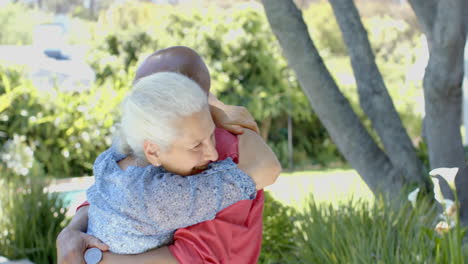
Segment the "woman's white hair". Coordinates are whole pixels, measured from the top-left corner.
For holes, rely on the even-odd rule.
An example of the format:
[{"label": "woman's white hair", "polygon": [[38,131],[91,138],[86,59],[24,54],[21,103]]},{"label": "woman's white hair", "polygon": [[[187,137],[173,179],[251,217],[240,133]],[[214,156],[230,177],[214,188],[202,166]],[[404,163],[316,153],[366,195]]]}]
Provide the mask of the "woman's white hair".
[{"label": "woman's white hair", "polygon": [[179,118],[201,111],[203,108],[208,106],[207,96],[202,90],[197,83],[182,74],[170,72],[159,72],[140,79],[133,87],[132,91],[126,96],[122,104],[122,116],[120,126],[114,138],[114,145],[121,154],[133,155],[140,159],[145,159],[143,147],[144,140],[148,140],[158,145],[164,151],[180,133],[174,126],[174,122]]}]

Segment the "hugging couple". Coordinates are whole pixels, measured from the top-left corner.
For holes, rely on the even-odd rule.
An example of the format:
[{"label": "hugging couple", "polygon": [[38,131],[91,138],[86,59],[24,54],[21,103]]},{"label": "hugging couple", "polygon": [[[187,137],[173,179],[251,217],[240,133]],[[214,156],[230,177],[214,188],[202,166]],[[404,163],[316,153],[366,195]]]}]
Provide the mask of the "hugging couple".
[{"label": "hugging couple", "polygon": [[87,200],[78,209],[70,224],[62,230],[57,239],[58,264],[85,263],[85,255],[88,263],[153,263],[157,264],[180,263],[184,264],[213,263],[255,264],[260,254],[262,235],[262,215],[264,199],[263,188],[273,183],[280,174],[281,167],[275,155],[258,134],[258,126],[244,107],[225,105],[210,93],[210,77],[208,69],[199,55],[190,48],[177,46],[157,51],[148,57],[137,70],[132,89],[122,103],[120,124],[111,147],[98,156],[93,167],[96,182],[87,190]]}]

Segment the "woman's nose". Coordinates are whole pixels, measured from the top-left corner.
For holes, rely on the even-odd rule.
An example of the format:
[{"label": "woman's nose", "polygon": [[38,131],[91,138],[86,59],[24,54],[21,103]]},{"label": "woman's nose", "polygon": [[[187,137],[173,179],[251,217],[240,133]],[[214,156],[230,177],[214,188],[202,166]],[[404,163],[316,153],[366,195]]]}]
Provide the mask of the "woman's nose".
[{"label": "woman's nose", "polygon": [[206,159],[212,161],[216,161],[218,158],[218,153],[216,149],[215,143],[211,141],[207,144],[207,147],[205,151],[205,155]]}]

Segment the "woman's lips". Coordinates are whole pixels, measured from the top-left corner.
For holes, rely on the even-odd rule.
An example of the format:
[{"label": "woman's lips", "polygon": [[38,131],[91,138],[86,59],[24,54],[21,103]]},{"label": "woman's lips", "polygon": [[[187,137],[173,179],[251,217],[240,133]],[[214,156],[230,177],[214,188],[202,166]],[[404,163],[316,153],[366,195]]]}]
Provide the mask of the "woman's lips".
[{"label": "woman's lips", "polygon": [[205,164],[200,166],[195,167],[196,170],[204,170],[208,167],[208,163]]},{"label": "woman's lips", "polygon": [[208,164],[210,163],[206,163],[206,164],[200,166],[194,167],[193,171],[197,174],[202,172],[203,171],[208,168]]}]

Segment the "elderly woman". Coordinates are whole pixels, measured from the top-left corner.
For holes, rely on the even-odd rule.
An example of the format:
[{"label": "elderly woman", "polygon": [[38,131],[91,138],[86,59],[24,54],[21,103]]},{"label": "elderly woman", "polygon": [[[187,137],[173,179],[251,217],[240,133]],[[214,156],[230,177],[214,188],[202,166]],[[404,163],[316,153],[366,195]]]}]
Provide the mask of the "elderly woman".
[{"label": "elderly woman", "polygon": [[[171,150],[184,150],[177,155],[173,156],[170,155],[177,153],[173,151],[163,152],[161,147],[156,144],[146,143],[143,147],[143,153],[145,153],[146,161],[157,165],[161,164],[169,168],[174,168],[178,173],[188,175],[198,172],[204,168],[207,161],[215,159],[216,154],[212,151],[211,134],[211,124],[208,112],[199,111],[198,113],[183,121],[177,123],[192,126],[190,130],[200,133],[192,133],[181,138],[177,138],[178,144],[172,144]],[[221,256],[221,251],[225,251],[226,248],[211,249],[215,250],[213,256],[198,256],[208,251],[190,248],[197,244],[197,239],[204,236],[200,235],[195,236],[198,224],[186,230],[179,232],[179,236],[176,235],[176,243],[171,248],[171,255],[166,247],[139,255],[130,255],[124,257],[120,255],[105,254],[103,262],[116,263],[138,263],[148,260],[148,263],[176,263],[174,257],[183,263],[200,263],[198,257],[207,257],[211,259],[215,262],[215,258]],[[239,136],[239,148],[238,150],[240,157],[239,167],[249,174],[255,182],[258,189],[272,182],[278,174],[280,169],[276,159],[269,148],[263,143],[258,135],[247,130],[243,135]],[[178,155],[182,155],[187,150],[179,147],[188,146],[190,137],[201,139],[198,147],[203,148],[202,154],[197,155],[203,158],[191,159],[188,165],[181,167],[167,158],[172,157],[177,158]],[[63,233],[62,239],[58,238],[59,262],[68,263],[73,263],[72,260],[64,258],[62,252],[69,254],[70,250],[60,241],[70,237]],[[244,214],[236,216],[230,215],[227,210],[235,207],[230,207],[225,210],[223,222],[228,222],[233,219],[240,220],[247,223],[253,220],[244,221],[250,217],[248,211],[244,210]],[[135,159],[131,158],[126,158],[118,162],[120,170],[125,170],[127,166],[134,165]],[[80,230],[87,229],[82,220],[74,219],[72,224],[76,226]],[[202,223],[201,227],[212,227],[218,224],[217,219],[222,215],[218,215],[215,220]],[[100,243],[88,239],[87,245],[92,246],[97,246],[104,250],[107,248]],[[72,239],[84,242],[87,238],[83,235],[76,234]],[[186,255],[191,251],[196,259],[191,259],[183,256],[184,252],[188,251]],[[256,236],[261,235],[261,207],[260,209],[260,220],[257,216],[256,222],[260,222],[260,232],[256,231]],[[249,258],[256,259],[258,255],[255,249]],[[255,245],[244,245],[245,248],[258,248],[259,244]],[[237,248],[236,253],[245,255],[246,251]],[[211,198],[207,198],[203,202],[211,203]],[[208,240],[203,246],[212,246]],[[219,233],[220,240],[223,240],[223,233]],[[236,209],[241,209],[240,202],[235,205],[239,205]],[[218,259],[222,263],[230,260],[225,259],[222,261]],[[211,239],[205,236],[204,241]],[[239,182],[239,177],[233,182]],[[241,232],[248,233],[248,229]],[[194,179],[198,176],[189,176]],[[235,255],[230,252],[231,258]],[[256,263],[254,260],[247,263]],[[238,194],[243,192],[233,191]],[[98,198],[95,203],[100,203]],[[190,239],[189,243],[183,243]],[[249,179],[244,176],[242,179]],[[232,183],[227,185],[232,187]],[[219,209],[223,207],[218,207],[215,211]],[[227,247],[231,245],[221,245]],[[257,214],[259,210],[255,209]],[[244,256],[245,259],[250,256]],[[212,239],[214,243],[216,239]],[[225,166],[221,165],[218,168]],[[251,207],[256,209],[256,206]],[[231,166],[228,170],[233,168]],[[181,179],[176,177],[179,181]],[[200,210],[205,212],[207,210]]]}]

